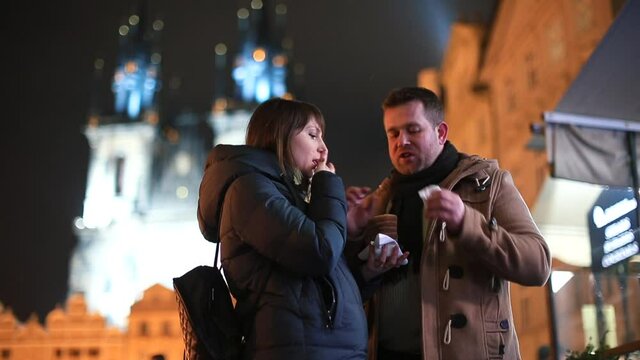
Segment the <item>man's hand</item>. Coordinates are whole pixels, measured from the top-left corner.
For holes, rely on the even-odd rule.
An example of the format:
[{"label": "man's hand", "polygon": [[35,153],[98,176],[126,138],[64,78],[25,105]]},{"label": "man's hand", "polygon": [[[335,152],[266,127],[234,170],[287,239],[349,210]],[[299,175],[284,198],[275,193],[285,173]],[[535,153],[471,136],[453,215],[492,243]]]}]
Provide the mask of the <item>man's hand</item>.
[{"label": "man's hand", "polygon": [[425,213],[425,218],[436,219],[446,222],[447,230],[450,234],[457,235],[461,230],[465,212],[465,206],[458,194],[445,189],[441,189],[438,191],[434,191],[427,199],[425,203],[426,210]]},{"label": "man's hand", "polygon": [[371,189],[368,187],[361,187],[351,186],[346,189],[346,197],[349,209],[360,204],[366,196],[370,193]]},{"label": "man's hand", "polygon": [[347,219],[349,236],[356,236],[360,234],[370,219],[375,215],[384,214],[390,185],[390,178],[385,178],[376,189],[372,193],[370,188],[366,187],[348,187],[346,190],[346,195],[348,206]]},{"label": "man's hand", "polygon": [[373,203],[371,196],[367,197],[370,191],[370,187],[352,187],[354,186],[346,188],[346,197],[348,206],[347,219],[347,228],[349,236],[356,236],[360,234],[373,215],[372,211]]},{"label": "man's hand", "polygon": [[410,252],[404,252],[401,256],[397,249],[398,245],[394,244],[387,244],[382,247],[380,256],[376,259],[375,254],[375,250],[373,245],[369,245],[369,255],[367,261],[362,268],[362,274],[365,281],[369,281],[375,277],[379,276],[391,269],[401,266],[404,261],[408,258]]}]

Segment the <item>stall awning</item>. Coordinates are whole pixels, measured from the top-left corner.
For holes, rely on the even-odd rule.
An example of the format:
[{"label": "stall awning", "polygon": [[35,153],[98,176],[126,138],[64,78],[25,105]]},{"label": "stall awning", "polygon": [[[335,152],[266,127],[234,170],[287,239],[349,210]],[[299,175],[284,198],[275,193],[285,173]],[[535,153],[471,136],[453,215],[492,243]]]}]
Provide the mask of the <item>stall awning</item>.
[{"label": "stall awning", "polygon": [[532,212],[533,217],[549,247],[553,258],[574,266],[587,267],[591,266],[591,246],[589,234],[588,215],[601,192],[603,187],[582,182],[553,178],[548,178],[545,182]]},{"label": "stall awning", "polygon": [[545,120],[547,124],[547,147],[552,165],[552,176],[613,186],[632,186],[630,149],[635,149],[640,153],[640,134],[628,137],[628,133],[640,133],[640,1],[628,1],[610,28],[558,105],[555,111],[545,113]]}]

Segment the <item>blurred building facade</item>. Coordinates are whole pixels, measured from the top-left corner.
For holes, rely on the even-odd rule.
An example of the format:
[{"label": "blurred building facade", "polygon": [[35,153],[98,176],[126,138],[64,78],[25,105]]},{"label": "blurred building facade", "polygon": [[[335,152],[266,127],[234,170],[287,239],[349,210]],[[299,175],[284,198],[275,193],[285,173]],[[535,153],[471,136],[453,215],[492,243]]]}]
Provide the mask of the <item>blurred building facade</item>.
[{"label": "blurred building facade", "polygon": [[[160,37],[165,25],[162,20],[153,18],[144,0],[140,0],[134,10],[118,29],[119,49],[116,66],[110,79],[114,100],[113,109],[106,109],[100,98],[92,101],[87,127],[84,131],[91,147],[83,214],[75,219],[75,231],[79,240],[71,259],[69,287],[70,294],[83,293],[89,310],[102,313],[109,324],[124,328],[131,305],[145,289],[157,283],[171,288],[173,278],[181,275],[197,265],[212,264],[215,247],[201,236],[196,219],[198,191],[207,155],[212,146],[219,143],[236,144],[244,142],[245,132],[252,108],[266,97],[287,96],[287,75],[292,45],[283,37],[287,9],[284,3],[253,0],[237,11],[240,44],[232,64],[227,64],[227,46],[219,43],[212,58],[216,71],[210,111],[198,113],[192,111],[166,116],[159,101],[162,88],[162,58]],[[105,71],[103,61],[96,61],[96,82],[100,82]],[[225,81],[233,77],[232,91],[227,91]]]},{"label": "blurred building facade", "polygon": [[445,102],[447,122],[451,123],[450,139],[467,151],[498,159],[501,165],[511,172],[527,204],[533,205],[548,173],[544,144],[533,143],[531,126],[542,122],[541,112],[554,108],[612,22],[616,0],[565,0],[558,2],[539,0],[518,2],[501,2],[490,29],[468,23],[456,23],[451,30],[449,46],[443,60],[441,72],[426,68],[418,77],[421,85],[439,90]]},{"label": "blurred building facade", "polygon": [[182,360],[183,344],[174,291],[159,285],[155,285],[144,292],[142,299],[133,304],[129,318],[129,329],[121,329],[108,325],[106,319],[100,314],[89,311],[84,297],[80,293],[69,297],[64,307],[59,307],[51,311],[46,317],[44,325],[40,324],[37,318],[33,317],[23,324],[18,322],[10,309],[0,308],[0,359],[23,360],[50,360],[65,359],[110,360],[135,359],[146,360]]},{"label": "blurred building facade", "polygon": [[[527,1],[501,1],[490,29],[471,23],[455,23],[451,30],[450,41],[440,70],[426,69],[418,74],[418,84],[436,90],[443,99],[445,106],[445,119],[450,125],[449,137],[462,151],[498,159],[501,166],[510,171],[526,203],[532,208],[549,173],[543,134],[537,132],[542,122],[542,112],[554,108],[583,65],[608,29],[621,2],[606,0],[527,0]],[[548,289],[511,285],[512,303],[523,359],[537,359],[539,350],[551,345]]]}]

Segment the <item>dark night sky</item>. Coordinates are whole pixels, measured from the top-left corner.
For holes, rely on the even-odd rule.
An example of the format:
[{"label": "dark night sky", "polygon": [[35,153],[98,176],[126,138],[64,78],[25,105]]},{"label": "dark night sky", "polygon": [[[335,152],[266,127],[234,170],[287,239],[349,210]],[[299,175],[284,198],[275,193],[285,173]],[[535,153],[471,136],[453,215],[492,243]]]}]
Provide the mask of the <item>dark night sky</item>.
[{"label": "dark night sky", "polygon": [[[104,58],[107,75],[111,75],[117,49],[117,29],[131,11],[133,0],[69,1],[13,2],[4,10],[0,24],[3,36],[2,55],[4,71],[0,168],[2,199],[0,223],[0,302],[12,308],[21,321],[35,311],[41,319],[58,303],[64,303],[67,293],[68,261],[76,240],[72,230],[72,220],[81,214],[86,181],[88,145],[82,133],[90,100],[91,78],[95,57]],[[379,104],[390,88],[416,84],[417,72],[424,67],[439,66],[451,21],[460,18],[485,21],[490,18],[496,1],[470,0],[374,0],[284,0],[288,7],[288,31],[294,39],[294,59],[305,64],[306,78],[305,100],[318,104],[327,119],[327,140],[331,158],[347,184],[374,185],[390,170]],[[176,110],[190,109],[201,113],[209,109],[213,88],[213,46],[219,42],[227,43],[232,54],[236,47],[236,9],[249,1],[226,0],[190,1],[150,0],[151,6],[162,15],[165,25],[162,37],[163,79],[181,78],[180,90],[164,104]]]}]

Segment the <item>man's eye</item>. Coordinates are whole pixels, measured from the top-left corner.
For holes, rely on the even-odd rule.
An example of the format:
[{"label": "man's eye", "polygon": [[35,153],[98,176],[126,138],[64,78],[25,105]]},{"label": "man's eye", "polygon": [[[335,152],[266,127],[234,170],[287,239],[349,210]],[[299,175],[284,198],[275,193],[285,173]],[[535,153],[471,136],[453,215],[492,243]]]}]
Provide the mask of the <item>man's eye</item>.
[{"label": "man's eye", "polygon": [[418,126],[414,127],[409,127],[408,130],[409,133],[417,133],[421,131],[420,127],[416,127]]}]

